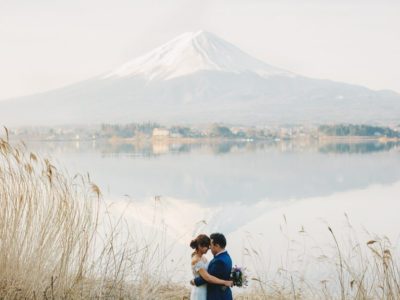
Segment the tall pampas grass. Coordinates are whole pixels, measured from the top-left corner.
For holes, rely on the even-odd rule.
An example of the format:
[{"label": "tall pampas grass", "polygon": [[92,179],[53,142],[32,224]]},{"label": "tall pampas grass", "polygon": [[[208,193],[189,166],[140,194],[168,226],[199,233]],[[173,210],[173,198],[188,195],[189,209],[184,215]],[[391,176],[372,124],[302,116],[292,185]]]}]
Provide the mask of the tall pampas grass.
[{"label": "tall pampas grass", "polygon": [[[140,242],[133,236],[121,218],[116,221],[109,216],[102,200],[100,188],[90,180],[89,176],[78,175],[71,177],[65,172],[60,171],[50,160],[28,151],[27,147],[22,143],[16,146],[11,144],[8,139],[8,132],[6,129],[6,137],[0,140],[0,299],[145,299],[176,298],[177,290],[166,281],[161,282],[159,274],[164,271],[162,264],[164,258],[157,240],[150,244]],[[187,292],[184,288],[180,288],[178,294]],[[158,267],[154,267],[154,260],[159,261]]]},{"label": "tall pampas grass", "polygon": [[391,242],[388,237],[373,235],[366,231],[362,234],[354,229],[345,213],[348,231],[339,238],[332,227],[326,226],[326,233],[331,242],[323,247],[303,228],[298,233],[301,237],[303,242],[299,242],[294,236],[288,236],[288,246],[287,253],[282,253],[282,262],[280,267],[274,272],[267,263],[268,255],[253,245],[251,235],[246,242],[245,255],[252,270],[252,281],[251,288],[235,298],[239,300],[250,299],[355,299],[400,299],[400,270],[398,250]]}]

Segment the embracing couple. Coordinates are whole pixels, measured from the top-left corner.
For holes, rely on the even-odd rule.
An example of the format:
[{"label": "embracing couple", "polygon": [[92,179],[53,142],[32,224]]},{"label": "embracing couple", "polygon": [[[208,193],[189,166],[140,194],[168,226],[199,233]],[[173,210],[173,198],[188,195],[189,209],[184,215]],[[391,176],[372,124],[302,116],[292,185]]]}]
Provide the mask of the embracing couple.
[{"label": "embracing couple", "polygon": [[[225,249],[226,245],[226,240],[224,235],[220,233],[212,233],[209,238],[207,235],[201,234],[191,241],[190,246],[194,251],[192,255],[192,260],[191,264],[193,274],[195,278],[191,281],[192,287],[190,300],[232,300],[232,293],[230,288],[234,283],[230,280],[230,276],[232,268],[232,261],[228,253]],[[205,255],[210,248],[214,258],[208,263]]]}]

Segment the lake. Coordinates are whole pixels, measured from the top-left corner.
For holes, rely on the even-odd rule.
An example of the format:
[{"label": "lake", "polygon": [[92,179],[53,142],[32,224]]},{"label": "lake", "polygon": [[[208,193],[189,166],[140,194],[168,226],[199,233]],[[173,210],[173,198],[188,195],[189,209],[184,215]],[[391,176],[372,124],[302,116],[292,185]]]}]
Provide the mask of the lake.
[{"label": "lake", "polygon": [[[247,257],[250,247],[258,252],[262,251],[269,269],[274,269],[284,264],[296,265],[288,256],[289,251],[304,251],[304,233],[319,247],[329,249],[332,238],[326,228],[330,225],[339,238],[346,239],[350,224],[362,240],[375,234],[386,235],[396,244],[398,238],[400,199],[400,146],[395,143],[381,144],[377,142],[328,144],[315,142],[311,143],[283,141],[275,142],[225,142],[201,144],[111,144],[101,141],[75,142],[31,142],[27,145],[34,151],[51,156],[56,163],[71,174],[88,172],[94,182],[98,184],[114,216],[124,215],[129,227],[141,228],[140,233],[154,238],[154,228],[161,226],[169,241],[171,262],[182,266],[176,277],[186,281],[190,278],[189,261],[191,250],[188,246],[191,239],[198,233],[224,232],[228,240],[228,248],[237,264],[249,265],[255,262]],[[316,246],[307,242],[310,248]],[[282,256],[288,260],[282,263]]]}]

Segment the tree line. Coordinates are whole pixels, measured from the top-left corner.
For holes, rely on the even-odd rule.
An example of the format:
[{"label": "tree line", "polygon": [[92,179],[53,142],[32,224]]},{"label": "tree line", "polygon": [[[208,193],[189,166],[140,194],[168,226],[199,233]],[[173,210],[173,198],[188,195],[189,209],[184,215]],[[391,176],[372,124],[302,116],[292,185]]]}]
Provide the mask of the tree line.
[{"label": "tree line", "polygon": [[323,125],[319,126],[319,132],[331,136],[371,136],[400,137],[400,132],[399,132],[387,127],[383,127],[367,125],[337,124],[339,125]]}]

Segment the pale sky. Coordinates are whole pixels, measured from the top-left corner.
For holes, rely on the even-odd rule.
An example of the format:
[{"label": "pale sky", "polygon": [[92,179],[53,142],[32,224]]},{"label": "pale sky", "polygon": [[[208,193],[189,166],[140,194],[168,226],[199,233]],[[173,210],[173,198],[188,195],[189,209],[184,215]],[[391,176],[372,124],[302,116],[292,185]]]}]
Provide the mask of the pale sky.
[{"label": "pale sky", "polygon": [[246,52],[270,64],[302,75],[363,85],[373,89],[390,89],[400,92],[400,1],[394,0],[180,0],[0,0],[0,99],[30,94],[59,87],[104,73],[168,41],[176,36],[188,31],[207,30],[234,44]]}]

